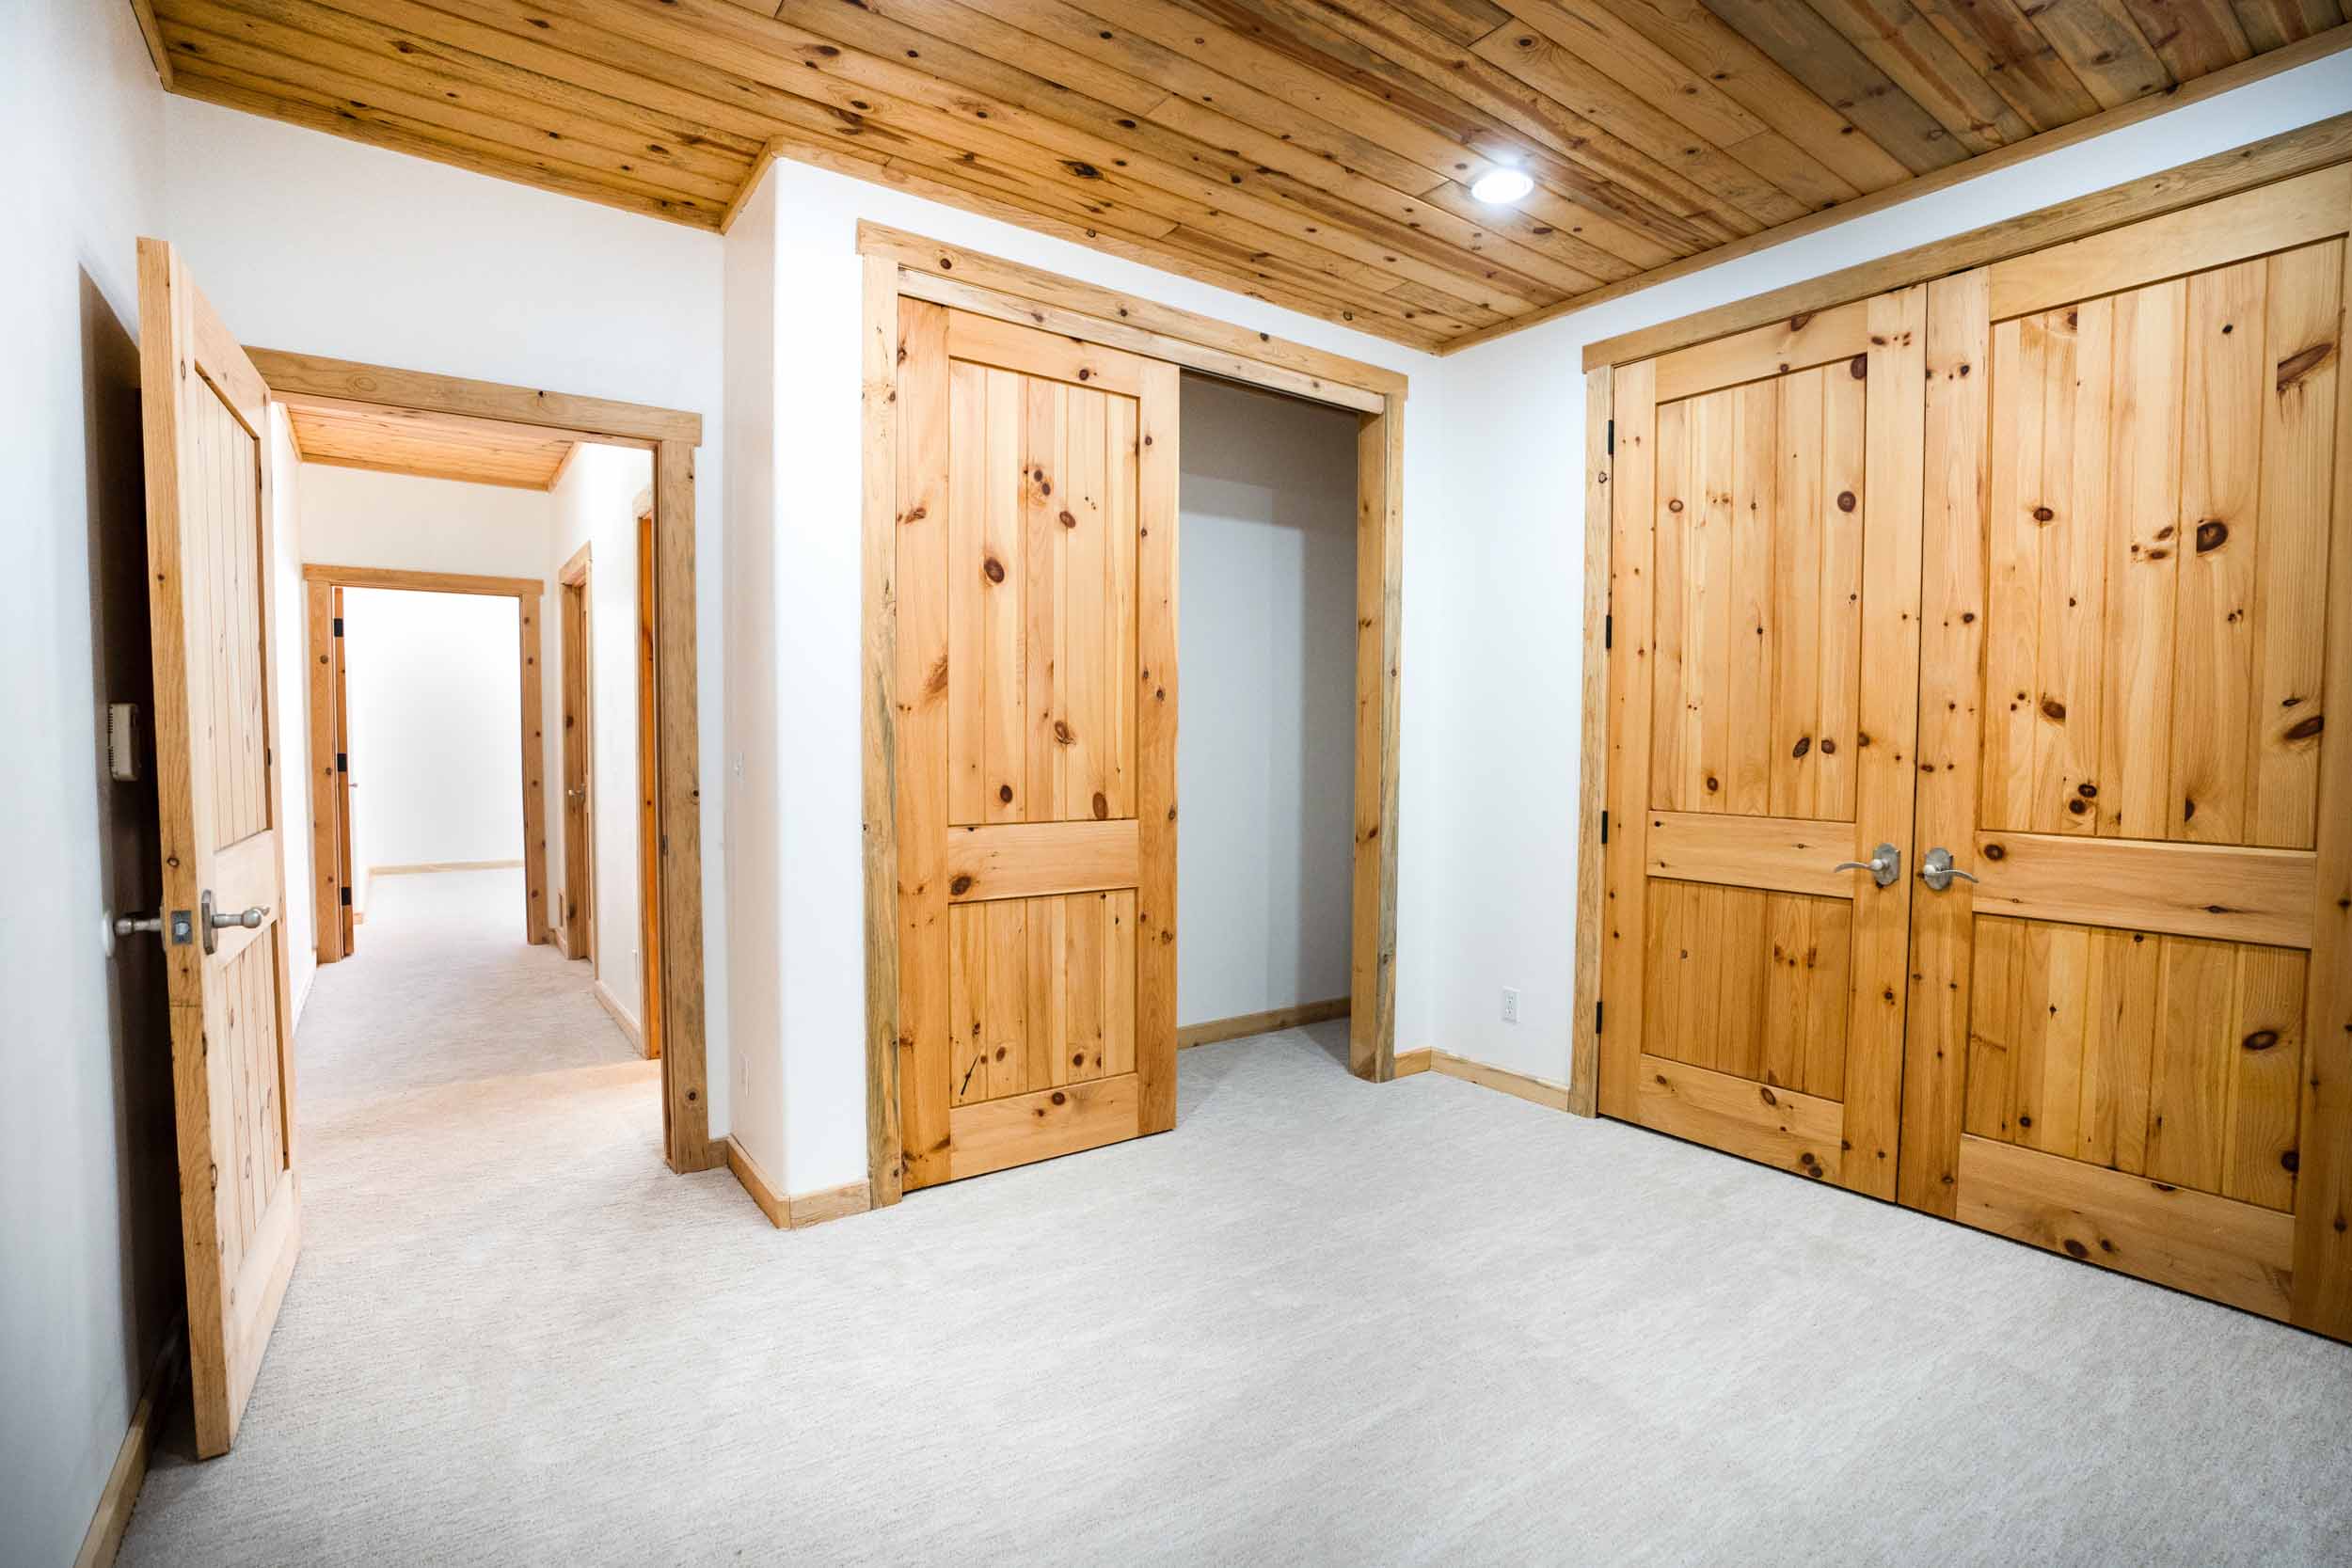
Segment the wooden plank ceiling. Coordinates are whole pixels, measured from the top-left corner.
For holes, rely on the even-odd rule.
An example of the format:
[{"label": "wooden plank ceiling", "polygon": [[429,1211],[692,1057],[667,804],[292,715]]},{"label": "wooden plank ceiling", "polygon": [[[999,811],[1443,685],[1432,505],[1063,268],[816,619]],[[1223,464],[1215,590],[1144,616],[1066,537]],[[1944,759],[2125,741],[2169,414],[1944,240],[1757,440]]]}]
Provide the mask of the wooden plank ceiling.
[{"label": "wooden plank ceiling", "polygon": [[296,447],[304,462],[539,490],[551,490],[577,443],[569,435],[497,420],[432,414],[330,399],[285,398]]},{"label": "wooden plank ceiling", "polygon": [[[769,150],[996,215],[1426,349],[1459,344],[1565,303],[2293,45],[2304,55],[2342,42],[2340,0],[151,0],[168,87],[187,95],[685,223],[719,228]],[[1473,200],[1469,184],[1498,164],[1523,168],[1536,188],[1513,207]]]}]

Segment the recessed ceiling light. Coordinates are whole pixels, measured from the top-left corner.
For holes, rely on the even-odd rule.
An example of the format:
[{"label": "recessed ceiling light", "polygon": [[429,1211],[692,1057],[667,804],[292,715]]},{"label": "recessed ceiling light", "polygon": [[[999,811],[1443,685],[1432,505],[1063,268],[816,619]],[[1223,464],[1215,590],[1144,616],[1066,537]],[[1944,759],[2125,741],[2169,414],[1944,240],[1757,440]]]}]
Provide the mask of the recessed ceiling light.
[{"label": "recessed ceiling light", "polygon": [[1532,192],[1534,182],[1527,174],[1516,168],[1496,167],[1478,178],[1470,187],[1470,194],[1478,200],[1491,204],[1504,204],[1517,201]]}]

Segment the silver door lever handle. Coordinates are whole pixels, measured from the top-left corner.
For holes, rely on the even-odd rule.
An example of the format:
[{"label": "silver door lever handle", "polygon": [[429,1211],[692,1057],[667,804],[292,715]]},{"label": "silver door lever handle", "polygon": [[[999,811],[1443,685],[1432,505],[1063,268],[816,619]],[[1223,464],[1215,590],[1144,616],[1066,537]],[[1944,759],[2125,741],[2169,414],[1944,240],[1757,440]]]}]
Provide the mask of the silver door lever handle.
[{"label": "silver door lever handle", "polygon": [[240,911],[210,911],[209,915],[211,926],[216,929],[238,927],[258,930],[270,913],[268,906],[254,906]]},{"label": "silver door lever handle", "polygon": [[1881,843],[1868,862],[1842,862],[1833,867],[1834,871],[1866,870],[1869,872],[1876,885],[1883,889],[1900,879],[1901,852],[1892,844]]},{"label": "silver door lever handle", "polygon": [[1942,847],[1930,848],[1924,858],[1918,874],[1933,892],[1942,892],[1947,889],[1954,878],[1963,879],[1972,884],[1979,884],[1979,879],[1975,875],[1953,864],[1951,851]]}]

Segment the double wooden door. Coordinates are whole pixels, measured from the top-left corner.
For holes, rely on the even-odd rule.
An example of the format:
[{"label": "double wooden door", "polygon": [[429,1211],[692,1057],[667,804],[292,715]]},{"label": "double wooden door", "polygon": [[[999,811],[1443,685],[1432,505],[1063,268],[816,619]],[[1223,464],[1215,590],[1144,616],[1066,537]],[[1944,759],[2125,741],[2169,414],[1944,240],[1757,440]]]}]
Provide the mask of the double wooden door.
[{"label": "double wooden door", "polygon": [[[1618,372],[1609,859],[1604,951],[1604,1111],[2328,1334],[2352,1334],[2352,752],[2327,737],[2328,698],[2352,689],[2352,388],[2342,370],[2352,167],[2337,168]],[[1853,370],[1869,390],[1831,405],[1816,486],[1810,383]],[[1900,858],[1898,877],[1828,870],[1883,846]],[[1851,782],[1821,753],[1852,747]]]},{"label": "double wooden door", "polygon": [[895,567],[898,706],[892,721],[899,905],[900,1121],[908,1190],[1167,1130],[1175,1122],[1176,367],[912,298],[900,303],[898,389],[899,486]]}]

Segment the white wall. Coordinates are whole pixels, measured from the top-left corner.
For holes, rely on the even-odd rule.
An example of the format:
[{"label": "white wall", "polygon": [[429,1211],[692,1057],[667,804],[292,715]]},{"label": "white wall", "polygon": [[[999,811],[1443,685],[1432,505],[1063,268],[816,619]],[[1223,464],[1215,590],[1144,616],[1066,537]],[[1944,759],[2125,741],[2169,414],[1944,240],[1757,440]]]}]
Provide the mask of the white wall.
[{"label": "white wall", "polygon": [[0,1560],[63,1564],[77,1552],[152,1358],[182,1296],[168,1091],[169,1054],[158,996],[141,994],[162,980],[159,950],[109,963],[99,939],[104,911],[128,907],[158,869],[118,861],[116,849],[153,809],[153,790],[106,782],[103,706],[145,690],[146,610],[137,390],[135,239],[160,223],[162,106],[129,6],[23,0],[7,8],[0,51],[0,199],[10,216],[0,252],[0,334],[9,371],[0,381],[0,456],[16,503],[0,534],[0,860],[8,882],[0,905],[0,992],[9,1000],[0,1040]]},{"label": "white wall", "polygon": [[278,720],[278,824],[284,853],[284,897],[279,927],[286,945],[294,1014],[297,1023],[316,971],[315,912],[312,895],[311,810],[308,698],[307,594],[301,576],[299,504],[301,471],[285,409],[271,405],[273,592],[275,595],[273,694]]},{"label": "white wall", "polygon": [[[764,179],[746,203],[724,245],[724,366],[728,579],[724,597],[726,774],[705,788],[723,803],[729,854],[724,858],[729,927],[737,958],[729,964],[728,1013],[736,1042],[729,1131],[774,1180],[789,1180],[784,1120],[785,1030],[782,955],[785,886],[778,668],[784,633],[774,623],[778,515],[775,479],[779,353],[792,353],[777,337],[776,180]],[[762,760],[755,772],[746,765],[754,754]]]},{"label": "white wall", "polygon": [[[721,604],[726,573],[721,521],[725,483],[722,394],[722,243],[716,236],[177,97],[163,103],[169,208],[153,225],[175,240],[230,328],[245,342],[700,411],[706,437],[697,457],[697,610],[702,751],[706,1006],[712,1132],[728,1127],[727,922],[722,774],[724,666]],[[545,558],[535,555],[514,575],[542,576]],[[83,117],[61,112],[60,127]]]},{"label": "white wall", "polygon": [[555,504],[547,492],[305,463],[300,473],[300,550],[303,562],[544,578],[555,523]]},{"label": "white wall", "polygon": [[548,874],[550,892],[565,889],[562,594],[558,573],[584,545],[591,552],[589,626],[593,910],[593,942],[596,976],[636,1020],[643,1021],[643,989],[638,791],[638,547],[635,499],[652,483],[652,455],[644,450],[582,444],[551,496],[554,516],[546,577],[544,643]]},{"label": "white wall", "polygon": [[[774,887],[775,931],[742,934],[733,961],[773,971],[775,1026],[747,1047],[737,1072],[750,1073],[753,1049],[781,1052],[779,1133],[746,1144],[755,1159],[796,1193],[860,1180],[866,1168],[860,773],[860,267],[855,224],[866,217],[1404,371],[1419,378],[1437,369],[1434,357],[1311,318],[892,190],[796,164],[778,163],[727,241],[730,303],[744,300],[746,330],[757,332],[763,272],[775,362],[771,473],[769,510],[751,504],[729,510],[732,582],[726,630],[730,666],[739,671],[729,720],[744,771],[726,782],[739,896]],[[1436,700],[1414,669],[1418,581],[1447,532],[1435,420],[1407,414],[1403,809],[1420,790],[1417,725]],[[1425,1035],[1417,959],[1398,960],[1399,1012],[1406,1036]],[[1429,871],[1409,827],[1401,845],[1401,899],[1411,908]]]},{"label": "white wall", "polygon": [[1181,397],[1180,584],[1179,890],[1178,1022],[1198,1023],[1349,994],[1355,709],[1357,415],[1189,374]]},{"label": "white wall", "polygon": [[[354,861],[371,878],[383,866],[523,860],[518,605],[514,598],[353,588],[343,594],[349,702],[349,765],[354,793]],[[366,892],[355,885],[355,902],[365,908]]]},{"label": "white wall", "polygon": [[[1431,876],[1419,886],[1398,971],[1429,988],[1426,1021],[1399,1029],[1399,1049],[1427,1045],[1555,1081],[1568,1076],[1581,655],[1583,399],[1581,355],[1585,344],[1984,225],[2291,129],[2352,107],[2352,56],[2339,55],[2140,124],[1445,359],[1413,406],[1440,418],[1450,487],[1443,516],[1407,513],[1407,530],[1445,530],[1452,546],[1437,572],[1408,578],[1405,669],[1422,671],[1443,697],[1406,710],[1408,735],[1421,744],[1406,775],[1403,832]],[[1521,989],[1520,1022],[1500,1022],[1500,990]]]}]

